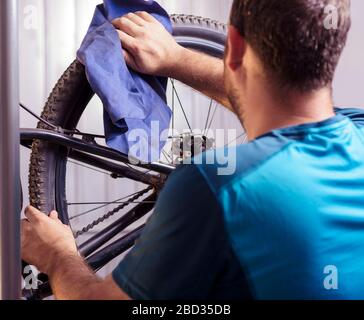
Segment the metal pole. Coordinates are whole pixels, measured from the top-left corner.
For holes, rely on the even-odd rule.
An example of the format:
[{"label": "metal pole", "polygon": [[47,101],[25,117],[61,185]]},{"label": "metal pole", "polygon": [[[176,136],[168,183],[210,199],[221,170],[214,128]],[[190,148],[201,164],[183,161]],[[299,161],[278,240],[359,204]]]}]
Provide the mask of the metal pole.
[{"label": "metal pole", "polygon": [[18,89],[18,47],[17,0],[0,0],[0,115],[0,276],[0,298],[4,300],[14,300],[20,298],[21,283],[20,240],[20,235],[19,226],[21,206],[20,201],[19,146],[19,111],[18,104],[19,100]]}]

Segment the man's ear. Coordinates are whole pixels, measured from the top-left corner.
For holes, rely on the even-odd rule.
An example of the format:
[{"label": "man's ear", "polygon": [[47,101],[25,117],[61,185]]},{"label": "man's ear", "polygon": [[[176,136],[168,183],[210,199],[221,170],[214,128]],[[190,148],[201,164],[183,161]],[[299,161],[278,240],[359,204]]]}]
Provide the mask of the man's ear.
[{"label": "man's ear", "polygon": [[234,26],[230,25],[229,27],[227,43],[227,48],[225,56],[225,59],[226,65],[234,71],[241,67],[245,53],[246,49],[246,44],[245,39],[241,36],[239,32]]}]

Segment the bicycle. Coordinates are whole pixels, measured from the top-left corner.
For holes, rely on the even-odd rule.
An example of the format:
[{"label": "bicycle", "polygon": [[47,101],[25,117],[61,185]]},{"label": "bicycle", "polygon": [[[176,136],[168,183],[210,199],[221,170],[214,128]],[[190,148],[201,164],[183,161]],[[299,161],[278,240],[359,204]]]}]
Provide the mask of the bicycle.
[{"label": "bicycle", "polygon": [[[152,212],[159,193],[178,162],[186,156],[180,153],[179,147],[187,143],[194,145],[198,144],[201,152],[215,147],[215,142],[207,137],[206,133],[211,126],[219,106],[209,99],[208,113],[203,132],[194,136],[191,124],[187,117],[177,89],[178,85],[174,80],[170,80],[172,107],[174,114],[178,113],[175,104],[180,106],[180,114],[188,127],[189,133],[170,137],[170,143],[163,152],[164,161],[147,164],[133,164],[128,157],[99,143],[103,136],[79,131],[76,127],[94,94],[86,78],[84,66],[76,59],[60,78],[49,97],[39,121],[37,129],[21,129],[21,144],[32,150],[29,173],[29,184],[30,204],[43,212],[49,212],[56,208],[63,223],[72,225],[75,220],[82,221],[87,215],[116,204],[116,207],[74,232],[80,253],[94,271],[98,271],[113,259],[121,255],[131,248],[140,235],[145,225],[145,217]],[[128,196],[104,203],[98,202],[86,203],[97,207],[71,216],[68,207],[80,205],[79,203],[70,203],[67,199],[67,163],[77,164],[87,169],[109,175],[112,180],[128,179],[145,186]],[[206,18],[184,15],[172,15],[173,34],[179,45],[222,59],[224,53],[227,29],[226,25]],[[41,274],[38,277],[38,289],[23,290],[23,295],[28,299],[42,299],[51,295],[50,287],[46,276]],[[129,207],[133,207],[119,218],[101,230],[90,236],[90,231]],[[123,231],[138,223],[138,225],[120,237]],[[247,140],[244,132],[236,140]],[[173,117],[172,130],[177,121]],[[86,235],[87,240],[81,241]],[[117,240],[110,242],[119,236]]]}]

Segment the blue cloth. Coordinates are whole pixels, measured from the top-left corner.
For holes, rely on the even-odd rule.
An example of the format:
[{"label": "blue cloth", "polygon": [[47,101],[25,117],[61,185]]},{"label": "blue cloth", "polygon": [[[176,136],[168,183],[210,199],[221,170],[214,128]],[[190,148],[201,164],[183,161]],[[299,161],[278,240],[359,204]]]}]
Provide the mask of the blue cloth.
[{"label": "blue cloth", "polygon": [[123,153],[128,154],[144,162],[151,162],[159,159],[160,153],[166,141],[160,138],[160,134],[169,127],[172,112],[166,103],[166,95],[167,79],[138,74],[127,67],[122,52],[122,46],[117,33],[110,21],[131,12],[146,11],[150,13],[165,26],[168,31],[173,32],[168,13],[154,1],[136,0],[104,0],[104,4],[97,6],[95,13],[87,34],[77,54],[78,60],[85,65],[87,77],[93,90],[101,99],[104,106],[104,122],[106,141],[109,146]]},{"label": "blue cloth", "polygon": [[[275,130],[246,145],[238,146],[236,157],[228,165],[236,169],[229,175],[218,175],[219,169],[226,169],[226,165],[219,165],[230,149],[218,150],[194,159],[195,164],[182,166],[171,176],[159,199],[154,214],[137,245],[113,273],[115,281],[134,299],[210,298],[209,287],[214,292],[221,290],[219,297],[224,297],[224,288],[232,289],[233,298],[237,298],[243,293],[231,284],[235,281],[243,286],[245,276],[245,289],[256,299],[364,299],[364,111],[355,109],[337,110],[337,116],[322,122]],[[233,258],[228,259],[231,250],[241,266],[240,277]],[[215,158],[214,165],[207,161]]]}]

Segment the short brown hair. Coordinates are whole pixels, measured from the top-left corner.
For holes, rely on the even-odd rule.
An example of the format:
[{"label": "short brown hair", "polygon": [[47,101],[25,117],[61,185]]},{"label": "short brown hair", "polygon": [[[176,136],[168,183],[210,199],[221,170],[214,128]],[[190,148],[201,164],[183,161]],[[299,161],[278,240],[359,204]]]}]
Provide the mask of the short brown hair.
[{"label": "short brown hair", "polygon": [[[279,85],[287,88],[308,91],[316,90],[324,87],[331,86],[339,59],[343,50],[351,24],[350,11],[350,0],[234,0],[231,15],[231,23],[240,33],[251,46],[263,63],[265,67],[273,76]],[[328,28],[325,22],[328,17],[328,13],[325,9],[330,5],[335,7],[338,18],[336,28]]]}]

